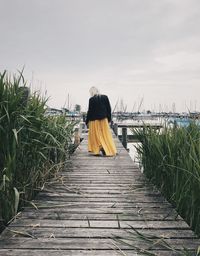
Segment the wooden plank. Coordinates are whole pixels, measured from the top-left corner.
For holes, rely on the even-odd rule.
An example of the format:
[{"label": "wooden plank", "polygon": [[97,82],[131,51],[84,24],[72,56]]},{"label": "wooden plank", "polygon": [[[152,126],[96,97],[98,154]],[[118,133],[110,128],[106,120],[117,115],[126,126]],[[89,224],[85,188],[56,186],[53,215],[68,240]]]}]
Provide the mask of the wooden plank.
[{"label": "wooden plank", "polygon": [[[144,256],[147,254],[139,253],[139,254],[134,250],[123,250],[121,251],[116,249],[116,250],[109,249],[107,250],[60,250],[62,249],[56,250],[44,250],[37,249],[29,250],[23,249],[25,250],[18,249],[12,250],[2,249],[0,252],[0,256],[20,256],[18,255],[27,256],[36,256],[34,255],[43,256],[93,256],[118,256],[122,255],[129,256],[137,256],[139,255]],[[151,252],[154,256],[154,254],[158,256],[178,256],[177,252],[172,252],[161,250],[162,251],[156,250],[151,250]],[[194,256],[197,254],[191,254],[191,256],[194,255]]]},{"label": "wooden plank", "polygon": [[[111,185],[119,185],[123,184],[128,186],[133,184],[131,180],[123,181],[117,180],[113,181],[107,180],[78,180],[69,179],[67,180],[67,179],[63,181],[66,182],[68,181],[68,184],[78,185],[82,185],[86,184],[88,185],[92,183],[94,186],[94,184],[97,185],[106,184],[110,186]],[[142,181],[138,181],[137,184],[138,185],[142,186],[143,185],[144,185]]]},{"label": "wooden plank", "polygon": [[160,221],[154,221],[150,220],[146,221],[140,221],[136,220],[136,221],[117,220],[117,219],[113,221],[107,220],[87,220],[89,219],[83,220],[58,220],[60,221],[55,220],[47,219],[49,220],[43,219],[18,219],[10,224],[11,227],[23,226],[35,227],[33,226],[48,227],[66,227],[64,228],[73,227],[78,227],[107,228],[118,228],[120,224],[121,229],[122,228],[130,228],[130,226],[140,229],[150,228],[155,229],[159,228],[160,229],[173,229],[171,228],[180,229],[189,229],[189,227],[185,222],[181,220],[171,221],[166,220]]},{"label": "wooden plank", "polygon": [[112,207],[112,210],[106,208],[102,209],[90,208],[84,208],[80,213],[80,208],[75,209],[61,208],[63,209],[48,208],[50,209],[30,210],[24,210],[18,214],[17,218],[27,218],[32,219],[30,218],[47,219],[84,219],[88,216],[88,219],[94,219],[98,220],[102,219],[107,220],[116,220],[116,218],[124,220],[126,219],[129,220],[163,220],[163,219],[167,220],[172,219],[170,220],[182,219],[177,213],[174,209],[170,209],[166,210],[165,208],[156,209],[152,208],[147,209],[143,208],[137,208],[129,210],[123,210],[125,209],[120,210]]},{"label": "wooden plank", "polygon": [[[110,197],[115,196],[129,196],[127,195],[134,196],[142,196],[140,195],[144,194],[144,196],[159,196],[161,195],[155,192],[155,195],[147,191],[136,191],[138,190],[131,192],[131,190],[130,189],[126,189],[126,190],[122,188],[120,189],[112,188],[114,189],[105,188],[99,189],[95,187],[86,188],[84,187],[65,187],[67,188],[63,188],[57,189],[57,193],[65,193],[66,191],[66,195],[72,195],[79,194],[95,196],[100,196],[98,197],[106,196]],[[48,190],[49,194],[52,190]]]},{"label": "wooden plank", "polygon": [[98,179],[108,178],[117,179],[121,178],[122,179],[127,179],[127,178],[132,180],[133,181],[137,178],[139,178],[147,181],[147,180],[144,176],[139,173],[128,173],[112,174],[108,169],[107,172],[101,173],[97,173],[92,172],[88,173],[84,172],[85,173],[74,173],[60,175],[60,177],[78,178],[82,179],[86,178],[86,180],[89,176],[89,178]]},{"label": "wooden plank", "polygon": [[70,190],[79,192],[78,191],[81,189],[85,191],[93,190],[98,191],[104,191],[104,190],[108,191],[120,192],[120,193],[125,192],[130,192],[134,193],[138,192],[151,193],[158,193],[158,191],[153,188],[155,187],[151,186],[148,186],[148,185],[144,187],[143,185],[139,184],[133,184],[128,185],[124,184],[108,184],[110,185],[104,184],[97,185],[93,184],[83,184],[79,185],[75,184],[69,184],[65,183],[61,184],[61,182],[57,182],[52,185],[50,185],[43,190],[45,191],[50,189],[53,190],[59,190],[57,191],[65,190],[70,191]]},{"label": "wooden plank", "polygon": [[149,197],[151,196],[132,196],[126,197],[128,196],[122,197],[124,196],[117,197],[112,195],[112,197],[106,197],[108,196],[100,197],[90,197],[82,195],[71,196],[53,195],[48,195],[42,194],[44,195],[38,196],[36,200],[34,200],[32,201],[37,203],[37,202],[44,199],[47,201],[54,200],[59,203],[66,202],[66,201],[71,202],[92,202],[96,203],[100,202],[113,203],[132,203],[151,202],[156,202],[154,203],[161,202],[167,202],[161,197],[155,196]]},{"label": "wooden plank", "polygon": [[[89,184],[89,189],[91,186],[91,188],[93,187],[101,189],[101,188],[112,189],[119,189],[121,188],[134,191],[135,190],[145,190],[150,192],[159,191],[152,185],[147,183],[144,185],[145,184],[136,183],[132,182],[132,183],[128,185],[124,184],[109,184],[109,187],[108,185],[103,183],[97,186],[94,184]],[[77,185],[65,182],[62,180],[58,180],[60,181],[52,181],[52,182],[47,184],[46,186],[47,190],[49,187],[56,188],[58,188],[81,187]],[[82,184],[82,187],[84,187],[88,188],[88,185],[86,185]],[[45,188],[44,189],[45,191]]]},{"label": "wooden plank", "polygon": [[117,174],[118,173],[112,173],[112,172],[108,170],[104,170],[104,171],[100,173],[94,172],[87,172],[87,174],[84,170],[84,172],[79,172],[67,174],[60,175],[60,177],[66,177],[70,176],[72,178],[84,178],[93,177],[98,179],[99,178],[109,178],[107,177],[116,178],[130,178],[134,180],[134,179],[138,177],[142,178],[146,180],[147,179],[137,172],[133,173],[126,173],[122,172]]},{"label": "wooden plank", "polygon": [[[25,237],[30,237],[32,236],[36,238],[48,238],[52,237],[61,238],[104,238],[116,236],[121,237],[131,237],[131,234],[129,233],[130,229],[125,229],[113,228],[109,229],[97,228],[78,228],[78,230],[74,228],[60,228],[54,229],[56,228],[33,227],[14,227],[7,229],[4,233],[4,238]],[[187,230],[161,229],[146,229],[139,232],[142,234],[148,236],[148,235],[167,238],[176,238],[182,239],[189,238],[189,239],[193,238],[197,238],[191,230]],[[132,232],[134,236],[134,232],[132,231]]]},{"label": "wooden plank", "polygon": [[[86,182],[91,181],[99,183],[108,181],[108,183],[116,183],[123,184],[123,183],[127,184],[132,184],[132,177],[130,180],[130,177],[113,177],[108,175],[107,177],[105,176],[98,177],[96,176],[85,177],[79,178],[81,177],[67,176],[66,179],[70,182]],[[143,184],[142,182],[144,181],[143,177],[140,177],[140,179],[138,179],[138,182],[141,182]]]},{"label": "wooden plank", "polygon": [[[168,216],[177,216],[177,212],[172,208],[171,209],[167,208],[137,208],[137,207],[133,209],[113,208],[94,208],[90,207],[92,208],[81,208],[81,213],[87,215],[89,214],[90,216],[94,214],[106,214],[123,215],[141,216],[156,215],[154,216],[161,214],[165,216],[164,219],[167,219]],[[80,209],[79,207],[75,208],[68,208],[70,207],[64,208],[57,208],[51,207],[53,208],[44,208],[37,210],[32,208],[26,209],[20,214],[19,212],[19,217],[24,215],[21,214],[30,214],[31,212],[34,216],[34,214],[38,214],[38,218],[42,218],[47,214],[56,213],[59,217],[59,214],[79,214],[81,217],[80,213]],[[173,218],[176,219],[178,218]]]},{"label": "wooden plank", "polygon": [[113,170],[119,173],[127,170],[131,171],[135,171],[138,172],[138,166],[134,165],[134,162],[132,162],[132,165],[129,165],[123,166],[123,169],[116,168],[116,166],[110,165],[112,164],[102,166],[86,165],[85,166],[84,162],[80,165],[76,165],[76,162],[72,165],[67,166],[67,164],[66,164],[66,168],[67,168],[65,172],[62,173],[69,173],[71,171],[77,171],[75,170],[83,171],[88,170],[86,171],[92,170],[97,172],[103,170],[110,169],[108,170]]},{"label": "wooden plank", "polygon": [[[3,249],[9,248],[8,249],[14,248],[23,249],[59,249],[63,250],[65,249],[72,250],[74,249],[79,250],[86,249],[84,250],[112,249],[110,248],[116,249],[120,246],[121,249],[130,249],[134,247],[115,241],[111,239],[97,238],[89,239],[91,238],[57,238],[51,237],[53,238],[42,238],[38,239],[26,238],[16,238],[4,239],[0,240],[0,247]],[[183,249],[185,246],[189,249],[195,249],[198,245],[198,239],[184,239],[184,246],[182,240],[174,238],[175,239],[166,239],[169,245],[177,249]],[[137,248],[148,249],[150,244],[143,241],[131,240],[133,241],[126,241],[133,245],[139,247]],[[151,249],[159,249],[161,250],[165,247],[158,243]],[[157,241],[155,238],[155,242]]]},{"label": "wooden plank", "polygon": [[107,199],[111,199],[109,198],[115,199],[128,200],[128,201],[133,199],[136,200],[146,199],[146,200],[150,201],[154,200],[165,201],[164,197],[159,194],[147,194],[145,195],[141,193],[134,193],[136,194],[131,193],[125,194],[121,193],[117,195],[109,194],[88,193],[90,194],[82,193],[83,194],[72,193],[68,193],[58,192],[56,193],[52,191],[52,193],[50,192],[42,192],[35,198],[38,199],[39,199],[43,197],[46,198],[58,199],[63,198],[64,200],[69,199],[69,200],[72,199],[76,198],[79,199],[96,199],[97,201],[103,199],[101,198]]},{"label": "wooden plank", "polygon": [[43,219],[64,220],[93,220],[110,220],[112,221],[117,219],[124,220],[146,220],[144,221],[152,220],[161,221],[165,219],[166,220],[170,220],[183,219],[179,216],[176,215],[178,214],[173,214],[169,215],[165,213],[150,213],[148,214],[138,213],[130,215],[128,214],[118,214],[112,213],[114,214],[94,213],[74,213],[70,214],[65,212],[57,212],[53,211],[55,212],[48,212],[42,214],[44,215],[41,215],[40,211],[39,213],[35,212],[27,213],[27,212],[20,215],[21,220],[22,219]]},{"label": "wooden plank", "polygon": [[[38,201],[34,203],[39,209],[43,208],[47,208],[54,207],[61,208],[66,207],[75,208],[79,207],[81,211],[82,208],[113,208],[126,209],[143,208],[141,209],[147,208],[151,208],[158,209],[163,208],[168,209],[173,207],[168,203],[166,202],[161,204],[160,202],[141,202],[133,203],[135,202],[129,203],[131,202],[126,203],[118,202],[107,202],[109,203],[103,202],[66,202],[48,201]],[[34,207],[32,206],[31,206],[32,209]],[[31,208],[30,207],[26,207],[29,208]]]},{"label": "wooden plank", "polygon": [[[120,183],[114,184],[116,183],[102,183],[102,182],[95,186],[101,188],[103,187],[112,188],[110,187],[124,188],[128,189],[133,188],[131,189],[139,188],[143,188],[154,189],[154,185],[153,187],[152,185],[147,183],[147,181],[144,185],[144,182],[140,182],[140,180],[136,181],[138,182],[131,181],[133,182],[129,184]],[[47,188],[53,185],[53,187],[57,185],[61,186],[59,187],[64,187],[64,186],[68,187],[72,186],[71,187],[81,186],[79,185],[77,185],[76,182],[72,183],[70,183],[68,179],[63,178],[63,179],[59,177],[59,180],[54,180],[45,187]],[[93,186],[94,188],[95,184],[88,184],[83,183],[82,186]],[[151,191],[150,189],[149,191]]]},{"label": "wooden plank", "polygon": [[[126,189],[126,190],[122,188],[120,189],[115,188],[111,189],[112,188],[106,188],[98,189],[97,187],[83,188],[84,187],[78,188],[68,187],[64,187],[62,188],[57,188],[56,190],[58,195],[64,193],[66,194],[64,195],[78,195],[76,194],[90,195],[91,197],[96,196],[102,197],[102,196],[106,197],[119,196],[142,196],[140,195],[149,196],[159,196],[161,195],[157,192],[151,192],[144,190],[135,190]],[[55,191],[55,188],[54,190],[48,189],[50,190],[42,190],[45,192],[50,193]]]}]

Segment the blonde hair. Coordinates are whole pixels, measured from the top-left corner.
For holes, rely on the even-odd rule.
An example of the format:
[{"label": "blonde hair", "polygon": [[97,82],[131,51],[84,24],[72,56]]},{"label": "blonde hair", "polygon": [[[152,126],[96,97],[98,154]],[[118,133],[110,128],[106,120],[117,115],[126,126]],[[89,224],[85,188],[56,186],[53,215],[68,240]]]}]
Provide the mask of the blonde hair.
[{"label": "blonde hair", "polygon": [[91,87],[89,91],[92,98],[94,95],[100,95],[100,94],[99,90],[95,87],[93,87],[95,86]]}]

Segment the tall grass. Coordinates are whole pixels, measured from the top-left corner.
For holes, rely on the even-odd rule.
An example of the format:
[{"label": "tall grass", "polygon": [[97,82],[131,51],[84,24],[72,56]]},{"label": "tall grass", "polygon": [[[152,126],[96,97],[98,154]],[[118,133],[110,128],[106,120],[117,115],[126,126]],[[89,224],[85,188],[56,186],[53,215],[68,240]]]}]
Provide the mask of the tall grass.
[{"label": "tall grass", "polygon": [[43,98],[38,93],[33,93],[29,98],[23,93],[26,85],[22,74],[10,76],[5,72],[0,75],[0,218],[5,224],[16,214],[17,210],[33,197],[35,193],[52,174],[60,167],[62,162],[68,157],[68,149],[71,143],[71,139],[73,131],[74,124],[67,122],[65,116],[53,117],[49,117],[45,115],[47,99]]},{"label": "tall grass", "polygon": [[140,143],[137,147],[137,150],[146,175],[153,183],[157,185],[165,196],[177,209],[179,213],[188,223],[199,236],[200,234],[200,159],[200,127],[192,123],[186,128],[179,128],[175,127],[171,128],[165,127],[160,133],[150,128],[134,131],[138,134]]}]

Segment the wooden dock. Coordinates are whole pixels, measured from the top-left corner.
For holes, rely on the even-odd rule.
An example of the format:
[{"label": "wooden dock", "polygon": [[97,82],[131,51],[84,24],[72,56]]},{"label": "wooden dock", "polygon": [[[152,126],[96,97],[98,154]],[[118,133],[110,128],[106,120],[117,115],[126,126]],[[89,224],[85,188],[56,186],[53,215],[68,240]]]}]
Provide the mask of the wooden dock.
[{"label": "wooden dock", "polygon": [[[48,184],[33,202],[36,207],[30,206],[24,209],[2,234],[0,241],[0,256],[64,256],[68,255],[77,256],[113,256],[122,255],[126,256],[143,255],[182,255],[181,251],[184,247],[194,252],[200,244],[200,240],[196,238],[194,234],[173,208],[145,178],[116,137],[115,140],[119,154],[115,157],[100,157],[89,155],[87,151],[87,138],[82,142],[69,163],[67,168]],[[141,253],[145,251],[152,254]]]}]

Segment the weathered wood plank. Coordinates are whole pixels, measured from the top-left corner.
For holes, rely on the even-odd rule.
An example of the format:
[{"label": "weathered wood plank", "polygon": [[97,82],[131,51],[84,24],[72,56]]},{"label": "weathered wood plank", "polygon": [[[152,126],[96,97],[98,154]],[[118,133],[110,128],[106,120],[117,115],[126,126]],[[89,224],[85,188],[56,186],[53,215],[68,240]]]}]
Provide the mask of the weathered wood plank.
[{"label": "weathered wood plank", "polygon": [[84,185],[78,186],[80,185],[74,186],[64,186],[60,187],[56,185],[54,189],[51,187],[42,191],[52,192],[50,191],[58,191],[58,193],[75,194],[80,194],[97,195],[101,196],[102,194],[107,195],[111,195],[118,194],[119,196],[122,195],[143,195],[141,194],[148,195],[160,195],[159,192],[155,191],[155,192],[145,189],[141,189],[140,187],[136,187],[132,189],[127,186],[127,189],[126,187],[118,186],[111,186],[113,187],[105,186],[97,186],[92,184],[88,185],[90,186]]},{"label": "weathered wood plank", "polygon": [[166,200],[160,196],[148,196],[150,195],[144,196],[140,195],[135,196],[131,195],[127,196],[126,195],[114,196],[115,195],[110,196],[106,195],[102,196],[90,196],[82,194],[78,194],[70,196],[65,195],[61,194],[60,195],[56,195],[44,193],[38,196],[37,196],[36,200],[32,200],[36,202],[38,202],[40,200],[44,199],[47,201],[53,200],[59,202],[67,202],[65,201],[72,202],[105,202],[107,203],[112,202],[123,203],[127,203],[150,202],[148,201],[155,202],[166,202]]},{"label": "weathered wood plank", "polygon": [[[79,228],[77,233],[77,229],[73,228],[60,228],[54,229],[56,228],[33,227],[35,228],[29,227],[13,227],[8,229],[4,233],[4,238],[15,237],[28,237],[32,236],[36,238],[48,238],[52,237],[61,238],[76,238],[74,237],[83,238],[105,238],[113,236],[124,237],[130,237],[129,233],[130,229],[126,229],[113,228],[109,229],[97,228]],[[163,230],[157,229],[146,229],[141,231],[142,234],[147,236],[151,235],[159,237],[170,238],[176,238],[183,239],[187,238],[191,239],[192,238],[197,238],[191,230],[187,230],[161,229]]]},{"label": "weathered wood plank", "polygon": [[38,214],[38,218],[40,219],[44,216],[48,214],[55,214],[59,216],[61,214],[67,214],[71,215],[73,214],[77,214],[81,217],[81,214],[88,216],[87,215],[91,216],[97,214],[102,214],[110,216],[109,215],[109,214],[117,216],[117,215],[122,216],[120,215],[141,216],[145,218],[148,218],[148,214],[149,215],[155,216],[160,214],[160,215],[164,216],[164,219],[168,219],[175,217],[174,220],[177,219],[177,213],[172,207],[171,209],[167,208],[136,208],[132,209],[114,208],[81,208],[81,212],[79,208],[69,208],[71,207],[63,208],[57,208],[51,207],[53,208],[43,208],[38,210],[31,208],[25,210],[20,214],[19,212],[19,217],[28,214],[26,215],[32,214],[33,216]]},{"label": "weathered wood plank", "polygon": [[[145,180],[146,180],[145,177],[141,176],[141,174],[123,174],[117,175],[119,174],[112,174],[108,169],[107,173],[105,170],[105,174],[101,173],[85,173],[87,172],[80,173],[75,173],[77,174],[71,173],[70,174],[70,178],[84,179],[82,178],[89,179],[87,178],[104,179],[110,178],[115,179],[131,179],[136,180],[134,179],[139,178]],[[63,174],[63,175],[59,177],[68,177],[69,175],[67,174]]]},{"label": "weathered wood plank", "polygon": [[117,220],[117,219],[113,221],[109,220],[88,220],[90,219],[82,220],[58,220],[60,221],[55,220],[47,219],[49,220],[43,219],[19,219],[13,222],[9,225],[12,227],[23,226],[21,227],[27,226],[32,227],[36,226],[45,227],[66,227],[64,228],[73,227],[82,227],[103,228],[119,228],[119,226],[122,228],[130,228],[130,226],[141,229],[149,228],[156,229],[156,228],[161,229],[189,229],[189,227],[185,222],[181,220],[171,221],[166,220],[160,221],[154,221],[150,220],[146,221],[139,221]]},{"label": "weathered wood plank", "polygon": [[40,211],[33,211],[35,210],[30,208],[21,213],[23,214],[21,215],[19,212],[19,216],[28,216],[32,213],[34,217],[34,215],[38,215],[45,216],[45,213],[54,214],[52,213],[69,214],[81,214],[91,214],[89,215],[96,214],[103,214],[107,215],[108,218],[109,216],[108,214],[116,215],[118,214],[126,216],[128,215],[133,216],[141,217],[146,218],[150,218],[147,216],[155,216],[154,219],[155,221],[156,217],[156,213],[159,217],[156,219],[161,219],[163,215],[163,219],[171,218],[175,219],[174,220],[178,218],[181,219],[181,217],[176,217],[178,216],[176,212],[174,212],[167,208],[143,208],[127,209],[125,210],[121,208],[81,208],[81,213],[79,208],[62,209],[58,208],[54,209],[50,208],[43,208],[38,210]]},{"label": "weathered wood plank", "polygon": [[[147,207],[148,208],[152,208],[156,209],[165,208],[166,210],[172,208],[172,207],[169,203],[165,202],[162,203],[162,204],[159,202],[136,202],[138,203],[130,202],[126,203],[118,202],[73,202],[61,202],[63,203],[56,201],[46,201],[38,200],[35,204],[39,209],[46,208],[54,207],[58,208],[62,208],[66,207],[75,208],[79,207],[80,211],[83,208],[109,208],[128,209],[142,208],[143,209]],[[31,208],[29,207],[24,207],[27,208]],[[33,206],[30,207],[33,208]]]},{"label": "weathered wood plank", "polygon": [[144,188],[145,189],[137,188],[133,189],[126,187],[108,187],[102,186],[100,189],[99,186],[90,186],[88,189],[88,186],[76,186],[78,187],[72,186],[56,186],[52,188],[50,187],[45,189],[41,192],[40,193],[44,192],[45,193],[53,193],[56,191],[59,195],[59,193],[63,193],[67,195],[81,193],[79,194],[83,193],[84,195],[99,196],[101,197],[103,195],[111,195],[118,194],[118,196],[122,195],[132,195],[139,196],[145,194],[143,195],[156,196],[160,196],[160,193],[157,191],[150,191]]},{"label": "weathered wood plank", "polygon": [[[0,240],[0,246],[2,249],[11,248],[16,249],[14,248],[23,249],[58,249],[65,250],[63,249],[74,250],[72,249],[80,250],[84,249],[87,250],[108,249],[112,249],[110,248],[116,249],[120,246],[121,249],[129,249],[133,248],[132,246],[137,246],[138,248],[147,249],[149,248],[149,243],[143,242],[145,241],[135,240],[127,241],[131,246],[118,242],[111,239],[97,238],[91,238],[93,239],[87,238],[57,238],[51,237],[53,238],[42,238],[38,239],[28,238],[16,238],[4,239]],[[185,246],[189,249],[195,249],[198,245],[198,239],[189,239],[185,238],[183,245],[183,240],[174,238],[175,239],[166,239],[166,240],[170,246],[176,249],[184,249]],[[156,243],[151,249],[158,249],[162,250],[163,248],[167,249],[160,243]],[[154,242],[158,241],[155,238]],[[153,246],[153,241],[152,244]]]},{"label": "weathered wood plank", "polygon": [[142,180],[146,181],[147,182],[145,178],[140,175],[133,175],[125,176],[109,175],[109,174],[105,176],[101,175],[91,175],[91,174],[89,175],[80,176],[74,175],[63,175],[60,177],[68,178],[70,180],[98,180],[96,181],[102,180],[106,180],[108,179],[112,181],[118,180],[120,179],[122,181],[128,181],[126,180],[130,181],[130,179],[133,179],[134,181],[139,179]]},{"label": "weathered wood plank", "polygon": [[[66,178],[65,182],[69,182],[67,183],[76,185],[87,184],[92,184],[90,183],[98,185],[104,184],[111,185],[111,184],[115,185],[126,184],[127,186],[133,184],[131,180],[123,181],[123,179],[120,183],[120,180],[111,181],[109,180],[77,180],[69,179],[67,180]],[[139,185],[144,185],[144,183],[138,181],[138,185],[141,184]]]},{"label": "weathered wood plank", "polygon": [[[93,256],[124,256],[122,255],[129,256],[137,256],[142,255],[140,256],[145,256],[146,254],[136,252],[135,250],[111,250],[113,249],[107,250],[60,250],[62,249],[56,250],[39,250],[41,249],[28,250],[24,249],[24,250],[19,249],[15,250],[9,249],[10,250],[4,249],[6,250],[2,249],[0,252],[0,256],[17,256],[21,255],[26,256],[36,256],[34,255],[43,256]],[[176,252],[172,252],[161,250],[163,251],[155,250],[151,250],[151,254],[158,256],[176,256],[181,255]],[[191,254],[191,256],[196,256],[195,252],[194,254]]]},{"label": "weathered wood plank", "polygon": [[130,215],[126,214],[114,214],[94,213],[86,213],[88,214],[82,213],[73,213],[71,214],[63,212],[49,212],[43,213],[42,217],[40,212],[34,213],[30,212],[32,213],[24,213],[19,217],[22,219],[27,219],[25,218],[32,219],[43,219],[64,220],[68,220],[66,219],[75,220],[87,220],[85,219],[94,220],[115,220],[118,218],[121,220],[152,220],[161,221],[165,219],[166,220],[171,220],[182,219],[181,217],[176,215],[177,214],[169,215],[165,213],[156,213],[145,214],[139,213]]},{"label": "weathered wood plank", "polygon": [[144,184],[137,183],[125,184],[107,184],[103,183],[96,185],[98,184],[83,184],[74,184],[65,182],[61,181],[53,181],[46,186],[46,189],[51,188],[59,189],[66,188],[81,188],[79,187],[86,188],[107,189],[122,189],[130,191],[134,191],[145,190],[149,192],[158,191],[154,189],[156,188],[155,187],[149,184],[145,184],[145,187]]},{"label": "weathered wood plank", "polygon": [[117,166],[109,164],[109,169],[106,165],[102,167],[100,166],[89,165],[85,165],[84,162],[81,164],[77,165],[75,160],[75,164],[72,165],[72,162],[68,163],[68,166],[66,163],[66,171],[67,173],[73,171],[75,171],[74,172],[78,170],[79,171],[86,171],[84,170],[91,171],[97,171],[95,172],[101,171],[105,171],[107,169],[112,170],[118,173],[122,172],[123,170],[126,171],[131,171],[129,172],[135,171],[141,173],[138,169],[138,167],[136,164],[135,166],[133,162],[132,161],[132,165],[123,165],[123,169],[120,170]]}]

